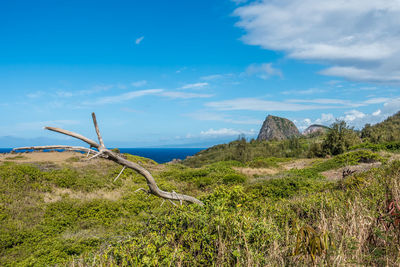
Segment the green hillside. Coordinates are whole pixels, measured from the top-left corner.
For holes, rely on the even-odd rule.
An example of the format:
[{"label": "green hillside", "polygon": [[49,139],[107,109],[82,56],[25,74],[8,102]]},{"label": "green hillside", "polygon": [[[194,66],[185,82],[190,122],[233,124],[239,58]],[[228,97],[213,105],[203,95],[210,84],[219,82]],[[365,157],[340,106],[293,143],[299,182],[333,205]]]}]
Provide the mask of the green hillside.
[{"label": "green hillside", "polygon": [[[221,265],[296,265],[316,263],[324,265],[340,264],[380,265],[387,262],[398,263],[398,237],[397,218],[386,214],[387,203],[398,198],[400,161],[387,162],[387,158],[366,150],[361,150],[337,156],[327,160],[311,160],[301,169],[287,167],[302,163],[303,159],[266,158],[251,168],[255,171],[269,168],[277,172],[266,175],[246,175],[241,171],[247,168],[245,164],[235,161],[207,164],[199,168],[193,168],[178,164],[168,164],[158,165],[150,161],[144,164],[154,175],[161,188],[194,195],[205,203],[204,207],[193,205],[173,206],[159,198],[134,191],[147,185],[142,177],[132,171],[125,171],[117,181],[113,182],[121,167],[99,158],[90,163],[82,163],[79,154],[61,164],[48,162],[30,163],[17,163],[30,155],[10,157],[0,163],[0,223],[0,261],[2,266],[38,266],[53,265],[80,266],[154,266],[175,265],[180,266]],[[345,166],[355,166],[366,162],[379,168],[365,169],[343,179],[340,170],[337,177],[326,178],[324,173]],[[395,219],[394,226],[386,230],[385,225]],[[306,239],[309,234],[313,240]]]},{"label": "green hillside", "polygon": [[[137,190],[147,187],[145,178],[128,169],[114,182],[122,167],[105,159],[85,160],[85,155],[69,152],[40,152],[12,155],[0,154],[0,266],[308,266],[312,265],[325,266],[398,266],[400,245],[400,168],[399,143],[395,141],[374,143],[364,135],[351,129],[343,122],[337,122],[323,135],[295,137],[280,141],[261,141],[241,139],[207,149],[180,163],[158,164],[151,160],[126,154],[127,159],[138,163],[151,172],[160,188],[172,192],[184,193],[200,199],[205,206],[178,202],[172,203]],[[392,119],[374,127],[387,128],[386,124],[394,124]]]},{"label": "green hillside", "polygon": [[396,141],[400,141],[400,112],[398,112],[392,116],[388,117],[387,119],[380,123],[373,125],[367,124],[362,131],[362,136],[364,139],[373,143],[389,142]]}]

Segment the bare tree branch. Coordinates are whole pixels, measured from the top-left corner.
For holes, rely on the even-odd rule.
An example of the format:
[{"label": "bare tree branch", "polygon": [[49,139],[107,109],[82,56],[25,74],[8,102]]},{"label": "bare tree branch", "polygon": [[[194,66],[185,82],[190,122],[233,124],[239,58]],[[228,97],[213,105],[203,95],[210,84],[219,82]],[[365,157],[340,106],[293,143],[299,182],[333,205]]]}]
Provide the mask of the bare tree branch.
[{"label": "bare tree branch", "polygon": [[99,130],[99,129],[96,118],[95,114],[93,111],[92,116],[93,122],[95,127],[96,133],[97,134],[100,145],[99,151],[101,148],[105,148],[105,146]]},{"label": "bare tree branch", "polygon": [[56,132],[64,134],[81,140],[89,144],[90,146],[98,149],[99,147],[99,145],[94,141],[79,134],[66,130],[60,128],[52,127],[45,127],[45,129]]},{"label": "bare tree branch", "polygon": [[185,201],[202,205],[204,204],[201,201],[191,196],[176,193],[175,191],[171,192],[164,191],[160,189],[157,185],[155,180],[151,174],[146,169],[141,166],[122,157],[118,154],[113,152],[105,147],[99,130],[95,114],[92,112],[92,117],[100,145],[92,140],[85,137],[79,134],[73,132],[58,128],[50,127],[45,127],[45,129],[53,131],[73,137],[81,140],[87,143],[92,147],[96,148],[100,151],[97,151],[83,147],[64,146],[60,145],[54,146],[37,146],[18,148],[12,150],[25,150],[30,149],[34,150],[53,149],[59,149],[72,150],[83,151],[95,154],[92,158],[102,156],[123,166],[131,169],[142,175],[146,179],[149,189],[147,192],[154,195],[170,201],[174,200],[179,202]]},{"label": "bare tree branch", "polygon": [[115,182],[120,176],[123,172],[125,170],[126,166],[123,166],[122,170],[120,172],[116,178],[115,178],[113,182]]}]

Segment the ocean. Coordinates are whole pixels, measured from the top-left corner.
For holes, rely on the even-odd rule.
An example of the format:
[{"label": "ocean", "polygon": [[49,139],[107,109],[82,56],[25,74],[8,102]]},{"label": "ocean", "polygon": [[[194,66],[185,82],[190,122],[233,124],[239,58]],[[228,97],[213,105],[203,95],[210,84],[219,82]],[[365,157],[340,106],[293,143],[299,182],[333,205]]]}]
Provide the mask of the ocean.
[{"label": "ocean", "polygon": [[[152,159],[159,163],[163,163],[171,161],[174,159],[184,159],[188,156],[192,156],[198,152],[206,148],[120,148],[120,153],[127,153],[144,157]],[[11,151],[11,148],[0,148],[0,153],[7,153]]]}]

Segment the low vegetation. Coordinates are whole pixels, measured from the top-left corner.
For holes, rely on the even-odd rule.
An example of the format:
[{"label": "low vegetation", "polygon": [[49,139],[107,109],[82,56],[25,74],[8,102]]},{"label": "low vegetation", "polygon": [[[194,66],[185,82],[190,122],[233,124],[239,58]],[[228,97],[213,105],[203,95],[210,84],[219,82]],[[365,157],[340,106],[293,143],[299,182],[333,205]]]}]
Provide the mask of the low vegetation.
[{"label": "low vegetation", "polygon": [[[22,163],[18,157],[9,157],[0,162],[0,265],[5,266],[239,266],[349,266],[398,266],[400,262],[400,163],[397,159],[397,139],[376,144],[343,124],[331,128],[326,135],[295,138],[282,141],[263,142],[240,140],[211,148],[181,163],[158,164],[151,160],[131,155],[125,156],[150,170],[161,188],[168,191],[183,192],[197,197],[204,202],[204,206],[176,202],[177,206],[136,189],[147,186],[143,177],[126,169],[118,179],[114,181],[122,167],[99,158],[85,163],[78,154],[62,163],[29,162],[29,153]],[[263,173],[255,175],[246,174],[240,171],[247,168]],[[338,170],[338,177],[327,177],[324,172]],[[359,166],[371,166],[364,169],[355,169]],[[274,170],[268,173],[260,170]]]}]

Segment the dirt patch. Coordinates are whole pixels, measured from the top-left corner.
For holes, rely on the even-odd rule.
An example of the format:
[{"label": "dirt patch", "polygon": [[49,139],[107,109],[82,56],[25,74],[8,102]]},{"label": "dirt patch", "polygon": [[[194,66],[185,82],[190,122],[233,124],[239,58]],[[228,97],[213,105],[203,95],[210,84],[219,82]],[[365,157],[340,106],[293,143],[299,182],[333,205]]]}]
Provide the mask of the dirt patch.
[{"label": "dirt patch", "polygon": [[69,197],[75,199],[86,200],[101,199],[105,199],[113,201],[115,201],[121,198],[123,193],[119,190],[107,191],[102,190],[98,190],[93,192],[89,192],[75,191],[70,189],[64,188],[53,188],[53,191],[44,193],[44,202],[47,203],[56,202],[60,200],[64,197]]},{"label": "dirt patch", "polygon": [[6,153],[0,154],[0,163],[6,161],[10,162],[23,163],[33,163],[38,166],[45,166],[44,169],[45,171],[47,165],[50,166],[49,169],[56,169],[56,167],[64,164],[71,165],[75,167],[84,167],[90,165],[105,165],[116,164],[105,159],[98,158],[88,161],[86,159],[86,155],[78,152],[66,151],[61,152],[55,151],[46,152],[38,151],[32,152],[27,152],[12,154]]},{"label": "dirt patch", "polygon": [[362,163],[358,165],[354,166],[348,166],[333,170],[326,171],[321,173],[324,176],[329,180],[337,180],[342,179],[343,175],[343,171],[348,169],[353,172],[354,171],[355,173],[359,172],[363,172],[368,170],[372,168],[376,168],[380,166],[381,166],[382,163],[380,162],[376,162],[374,163]]},{"label": "dirt patch", "polygon": [[70,158],[76,157],[83,158],[86,156],[82,154],[77,152],[70,152],[66,151],[62,152],[52,151],[50,152],[32,152],[12,154],[0,154],[0,162],[5,160],[9,161],[26,162],[45,162],[64,163]]}]

